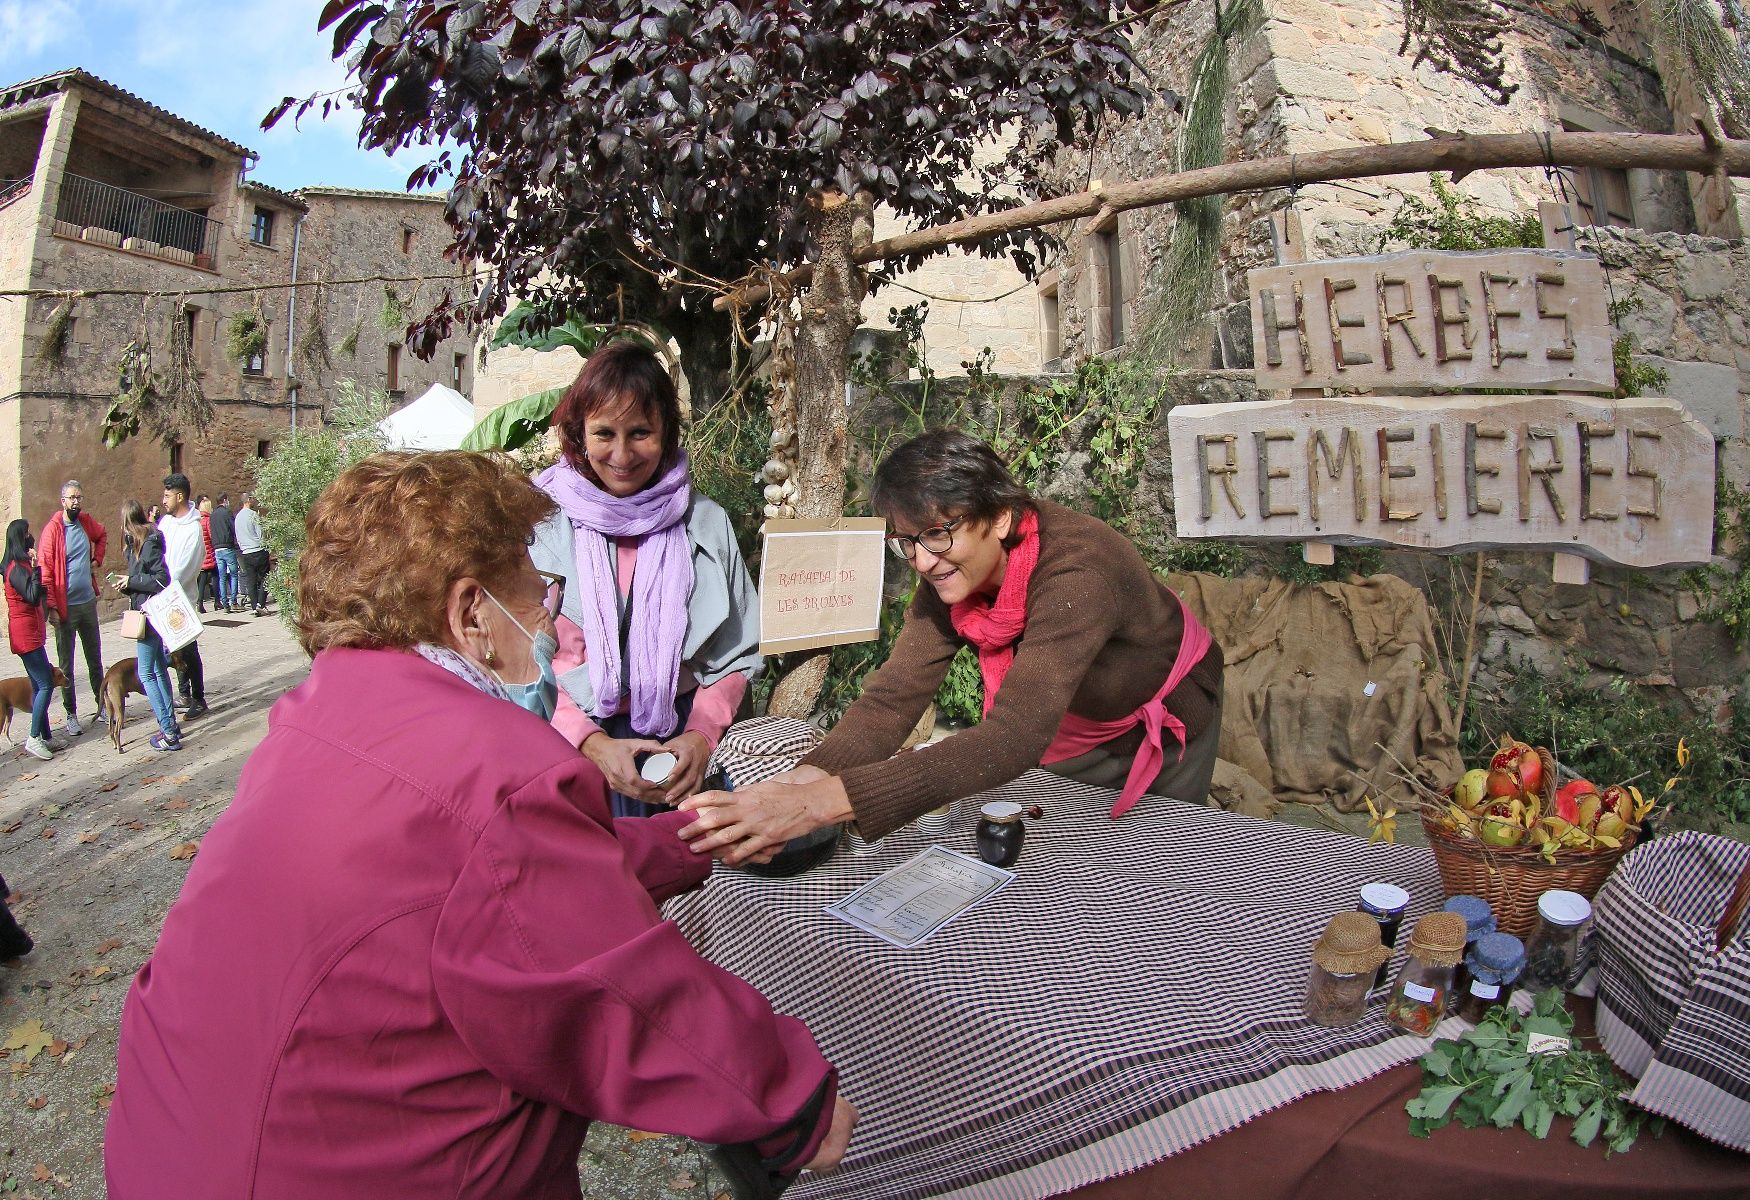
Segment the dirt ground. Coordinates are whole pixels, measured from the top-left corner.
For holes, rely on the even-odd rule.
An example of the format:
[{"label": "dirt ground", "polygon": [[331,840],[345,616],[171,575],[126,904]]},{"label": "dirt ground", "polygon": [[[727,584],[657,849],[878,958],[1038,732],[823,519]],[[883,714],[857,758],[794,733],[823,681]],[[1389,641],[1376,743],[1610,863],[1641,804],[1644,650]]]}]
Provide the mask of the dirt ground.
[{"label": "dirt ground", "polygon": [[[13,891],[12,908],[37,945],[32,955],[0,968],[0,1195],[78,1200],[103,1197],[102,1133],[114,1084],[118,1023],[129,981],[151,953],[166,913],[177,897],[193,851],[230,800],[242,765],[264,734],[271,703],[305,677],[307,661],[277,617],[214,616],[201,639],[211,713],[187,724],[182,753],[158,754],[145,745],[155,727],[143,696],[130,696],[122,754],[115,753],[102,726],[85,733],[48,763],[31,758],[21,749],[30,714],[14,714],[10,744],[0,740],[0,871]],[[653,1200],[716,1197],[724,1190],[691,1142],[597,1125],[579,1162],[584,1194],[598,1200]],[[106,665],[133,652],[112,621],[104,628]],[[0,678],[24,673],[8,654],[0,660]],[[80,716],[94,713],[88,687],[81,678]],[[63,714],[58,693],[50,717],[58,729]]]}]

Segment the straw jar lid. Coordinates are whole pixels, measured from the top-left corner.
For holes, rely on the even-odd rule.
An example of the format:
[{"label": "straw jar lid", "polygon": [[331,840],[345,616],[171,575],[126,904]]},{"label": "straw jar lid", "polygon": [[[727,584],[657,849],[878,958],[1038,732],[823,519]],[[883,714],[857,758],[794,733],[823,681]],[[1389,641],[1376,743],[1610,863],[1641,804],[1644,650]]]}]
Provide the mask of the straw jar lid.
[{"label": "straw jar lid", "polygon": [[1425,915],[1418,921],[1412,934],[1408,950],[1410,955],[1432,965],[1441,966],[1454,966],[1460,961],[1466,946],[1467,925],[1464,917],[1456,913],[1444,911]]},{"label": "straw jar lid", "polygon": [[1333,974],[1350,975],[1374,971],[1392,955],[1392,949],[1381,944],[1378,924],[1363,912],[1345,912],[1332,917],[1313,950],[1313,961],[1320,967]]},{"label": "straw jar lid", "polygon": [[1448,898],[1442,910],[1463,916],[1467,925],[1467,940],[1473,941],[1496,930],[1496,919],[1487,901],[1478,896],[1461,894]]}]

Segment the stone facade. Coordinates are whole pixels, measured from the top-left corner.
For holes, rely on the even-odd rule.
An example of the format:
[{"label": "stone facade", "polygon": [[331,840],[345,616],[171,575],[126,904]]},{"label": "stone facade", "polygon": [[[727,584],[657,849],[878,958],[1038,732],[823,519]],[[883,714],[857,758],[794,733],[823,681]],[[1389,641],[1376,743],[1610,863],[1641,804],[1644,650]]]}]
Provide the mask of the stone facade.
[{"label": "stone facade", "polygon": [[[416,197],[312,189],[308,198],[245,181],[254,153],[83,72],[71,71],[0,89],[0,179],[27,179],[28,187],[0,188],[0,288],[75,294],[73,320],[58,358],[42,350],[59,300],[54,296],[0,300],[0,505],[7,520],[23,514],[37,526],[55,509],[61,482],[80,478],[90,512],[112,525],[125,498],[156,502],[166,472],[181,468],[199,492],[236,494],[251,486],[253,463],[301,423],[319,421],[341,378],[351,375],[372,388],[386,386],[385,340],[378,327],[383,284],[358,285],[370,293],[322,289],[324,304],[370,315],[355,364],[336,355],[333,369],[308,371],[296,360],[317,289],[289,288],[297,259],[296,279],[456,274],[436,253],[448,241],[439,203]],[[161,441],[144,432],[112,450],[102,444],[103,417],[116,396],[120,353],[131,340],[150,345],[154,371],[165,370],[171,325],[185,293],[193,363],[215,414],[205,431],[187,430]],[[471,338],[463,330],[428,364],[405,360],[400,383],[404,392],[453,379],[455,354],[461,354],[466,385]],[[268,332],[265,352],[254,362],[234,362],[227,355],[227,327],[233,315],[257,314]],[[402,227],[415,231],[403,255]],[[109,289],[150,295],[96,295]]]}]

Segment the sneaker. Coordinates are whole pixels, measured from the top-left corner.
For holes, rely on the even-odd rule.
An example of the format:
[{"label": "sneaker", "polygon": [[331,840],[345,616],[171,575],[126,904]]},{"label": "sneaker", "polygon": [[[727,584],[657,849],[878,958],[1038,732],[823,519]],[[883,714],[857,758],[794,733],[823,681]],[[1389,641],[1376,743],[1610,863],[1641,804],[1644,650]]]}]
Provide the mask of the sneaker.
[{"label": "sneaker", "polygon": [[34,947],[33,939],[14,920],[8,922],[12,928],[0,932],[0,961],[9,961],[18,959],[30,954]]},{"label": "sneaker", "polygon": [[253,611],[253,617],[264,617],[269,615],[266,609],[258,608]]},{"label": "sneaker", "polygon": [[24,744],[26,751],[38,759],[46,761],[53,758],[54,753],[50,746],[44,739],[37,737],[29,737]]},{"label": "sneaker", "polygon": [[185,719],[193,719],[198,718],[204,715],[208,712],[208,705],[203,701],[198,701],[188,706],[184,711],[183,715]]},{"label": "sneaker", "polygon": [[63,725],[63,732],[69,736],[77,737],[83,734],[84,728],[75,714],[68,714]]},{"label": "sneaker", "polygon": [[149,745],[153,750],[161,752],[176,752],[182,749],[181,740],[160,733],[152,735],[149,739]]},{"label": "sneaker", "polygon": [[55,752],[63,752],[70,749],[71,742],[56,731],[52,730],[44,740],[49,749]]},{"label": "sneaker", "polygon": [[91,719],[91,726],[103,725],[108,721],[103,711],[99,710],[97,714]]}]

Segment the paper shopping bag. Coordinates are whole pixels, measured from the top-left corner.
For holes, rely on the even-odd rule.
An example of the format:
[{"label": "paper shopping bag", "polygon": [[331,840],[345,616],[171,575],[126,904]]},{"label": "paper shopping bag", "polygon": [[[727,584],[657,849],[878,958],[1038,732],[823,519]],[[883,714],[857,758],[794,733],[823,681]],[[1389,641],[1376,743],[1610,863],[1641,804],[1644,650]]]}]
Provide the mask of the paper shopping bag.
[{"label": "paper shopping bag", "polygon": [[143,609],[152,626],[159,634],[163,642],[166,653],[171,653],[187,645],[198,637],[202,630],[202,625],[194,606],[178,582],[173,579],[166,588],[144,602]]}]

